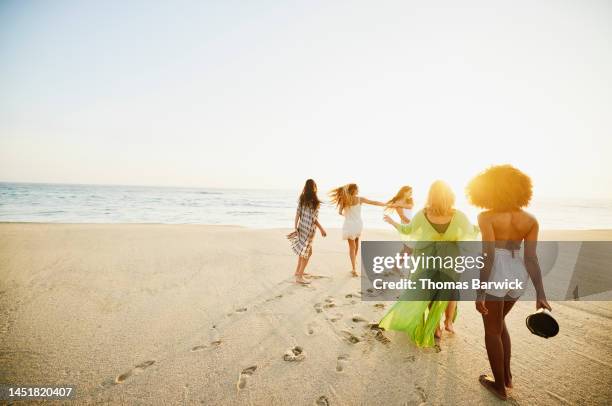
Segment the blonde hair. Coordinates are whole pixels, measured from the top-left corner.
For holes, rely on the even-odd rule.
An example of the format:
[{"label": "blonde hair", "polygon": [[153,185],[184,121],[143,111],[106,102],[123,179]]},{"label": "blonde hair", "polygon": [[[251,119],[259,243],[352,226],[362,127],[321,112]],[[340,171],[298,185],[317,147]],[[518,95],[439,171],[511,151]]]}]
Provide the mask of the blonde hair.
[{"label": "blonde hair", "polygon": [[532,196],[532,182],[530,177],[518,169],[510,165],[498,165],[492,166],[476,176],[470,181],[466,188],[466,192],[470,203],[478,207],[495,211],[512,211],[517,210],[528,205]]},{"label": "blonde hair", "polygon": [[430,187],[425,208],[426,213],[435,216],[445,216],[452,215],[454,211],[455,196],[449,185],[445,182],[441,180],[435,180]]},{"label": "blonde hair", "polygon": [[[384,210],[392,210],[388,206],[396,203],[401,200],[404,200],[407,193],[412,193],[412,187],[407,185],[401,187],[394,197],[387,201],[386,205],[387,205],[386,209]],[[411,195],[407,200],[407,204],[409,205],[413,205],[413,200]]]},{"label": "blonde hair", "polygon": [[345,208],[358,204],[357,197],[358,187],[356,183],[351,183],[340,187],[336,188],[329,192],[329,194],[332,203],[338,207],[341,213]]}]

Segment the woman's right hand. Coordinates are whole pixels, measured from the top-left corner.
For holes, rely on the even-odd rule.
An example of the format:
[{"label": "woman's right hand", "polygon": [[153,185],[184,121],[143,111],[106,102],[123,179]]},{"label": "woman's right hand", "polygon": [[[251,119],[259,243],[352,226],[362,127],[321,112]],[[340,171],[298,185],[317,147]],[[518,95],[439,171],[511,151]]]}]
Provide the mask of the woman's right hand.
[{"label": "woman's right hand", "polygon": [[486,307],[485,301],[480,299],[477,299],[475,302],[475,306],[477,311],[482,314],[485,315],[489,314],[488,313],[488,309]]}]

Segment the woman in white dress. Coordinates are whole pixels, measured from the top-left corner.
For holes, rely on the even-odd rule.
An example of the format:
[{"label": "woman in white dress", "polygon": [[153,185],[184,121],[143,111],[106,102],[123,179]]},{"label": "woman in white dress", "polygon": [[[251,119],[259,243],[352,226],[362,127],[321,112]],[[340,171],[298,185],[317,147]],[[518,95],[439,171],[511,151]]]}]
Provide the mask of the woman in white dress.
[{"label": "woman in white dress", "polygon": [[395,196],[386,203],[387,207],[394,208],[400,219],[401,224],[408,224],[412,217],[413,202],[412,193],[412,187],[407,185],[406,186],[402,186]]},{"label": "woman in white dress", "polygon": [[331,201],[339,208],[339,214],[345,216],[342,232],[343,239],[348,241],[349,251],[349,255],[352,267],[351,273],[354,277],[358,276],[356,269],[356,260],[359,247],[359,240],[363,227],[363,222],[361,216],[361,204],[367,204],[384,207],[385,203],[372,200],[358,196],[358,186],[353,183],[336,188],[330,192]]},{"label": "woman in white dress", "polygon": [[[387,211],[390,212],[393,208],[399,217],[401,225],[406,225],[410,223],[413,215],[412,211],[414,203],[412,196],[412,187],[407,185],[401,187],[394,197],[387,201]],[[399,233],[400,238],[404,241],[403,249],[398,253],[403,256],[405,254],[411,255],[412,250],[406,242],[406,238],[403,234]],[[401,275],[401,270],[397,267],[393,270]]]}]

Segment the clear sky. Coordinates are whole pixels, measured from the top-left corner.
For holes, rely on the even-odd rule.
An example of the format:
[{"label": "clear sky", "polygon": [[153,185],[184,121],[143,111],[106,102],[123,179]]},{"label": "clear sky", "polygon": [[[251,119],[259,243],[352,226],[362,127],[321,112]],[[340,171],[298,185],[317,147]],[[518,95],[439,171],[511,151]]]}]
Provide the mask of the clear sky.
[{"label": "clear sky", "polygon": [[315,178],[322,189],[353,181],[366,191],[392,191],[406,183],[421,191],[435,178],[445,179],[459,190],[474,173],[496,163],[512,163],[533,176],[538,195],[612,197],[612,1],[597,1],[299,1],[5,1],[0,2],[0,181],[20,181],[229,187],[299,188],[307,177]]}]

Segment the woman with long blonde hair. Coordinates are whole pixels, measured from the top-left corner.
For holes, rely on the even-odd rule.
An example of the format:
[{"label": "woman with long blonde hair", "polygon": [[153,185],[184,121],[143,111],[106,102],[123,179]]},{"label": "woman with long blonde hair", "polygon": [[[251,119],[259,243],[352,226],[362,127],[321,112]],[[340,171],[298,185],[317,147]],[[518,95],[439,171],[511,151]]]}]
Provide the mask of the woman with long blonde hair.
[{"label": "woman with long blonde hair", "polygon": [[359,247],[359,240],[363,227],[363,222],[361,216],[361,204],[368,204],[378,206],[385,206],[385,203],[374,201],[358,195],[358,186],[354,182],[334,189],[329,193],[331,200],[337,207],[340,215],[344,215],[344,221],[342,231],[342,235],[343,239],[348,241],[349,251],[349,255],[352,267],[351,273],[354,277],[358,276],[356,269],[356,260]]},{"label": "woman with long blonde hair", "polygon": [[[414,249],[413,256],[434,256],[439,249],[446,249],[451,256],[458,254],[450,244],[438,246],[437,242],[466,240],[475,238],[478,233],[478,228],[472,225],[465,214],[454,208],[455,197],[450,187],[444,182],[438,179],[430,187],[425,208],[419,211],[408,224],[397,223],[387,214],[384,219],[408,238],[418,242]],[[436,339],[441,339],[440,320],[445,313],[445,324],[448,331],[453,332],[453,322],[456,315],[456,303],[448,297],[441,297],[439,291],[425,291],[428,300],[424,300],[422,295],[415,299],[414,292],[408,289],[399,300],[380,321],[379,326],[387,330],[404,331],[417,346],[424,347],[434,347]],[[429,269],[424,266],[420,266],[411,274],[411,279],[417,281],[422,278],[438,281],[447,281],[457,277],[457,273],[451,269]]]},{"label": "woman with long blonde hair", "polygon": [[402,224],[408,224],[412,216],[412,211],[414,203],[412,196],[412,187],[408,185],[401,187],[394,197],[387,201],[386,205],[388,209],[394,209],[398,215]]},{"label": "woman with long blonde hair", "polygon": [[[407,224],[411,221],[412,215],[412,211],[414,204],[412,196],[412,186],[406,185],[401,187],[394,197],[387,201],[385,212],[391,212],[393,209],[398,214],[401,224]],[[412,254],[412,250],[410,246],[407,242],[404,242],[403,249],[398,253],[402,256]],[[401,274],[401,271],[395,267],[395,271]],[[401,233],[399,237],[403,240],[405,239]]]}]

